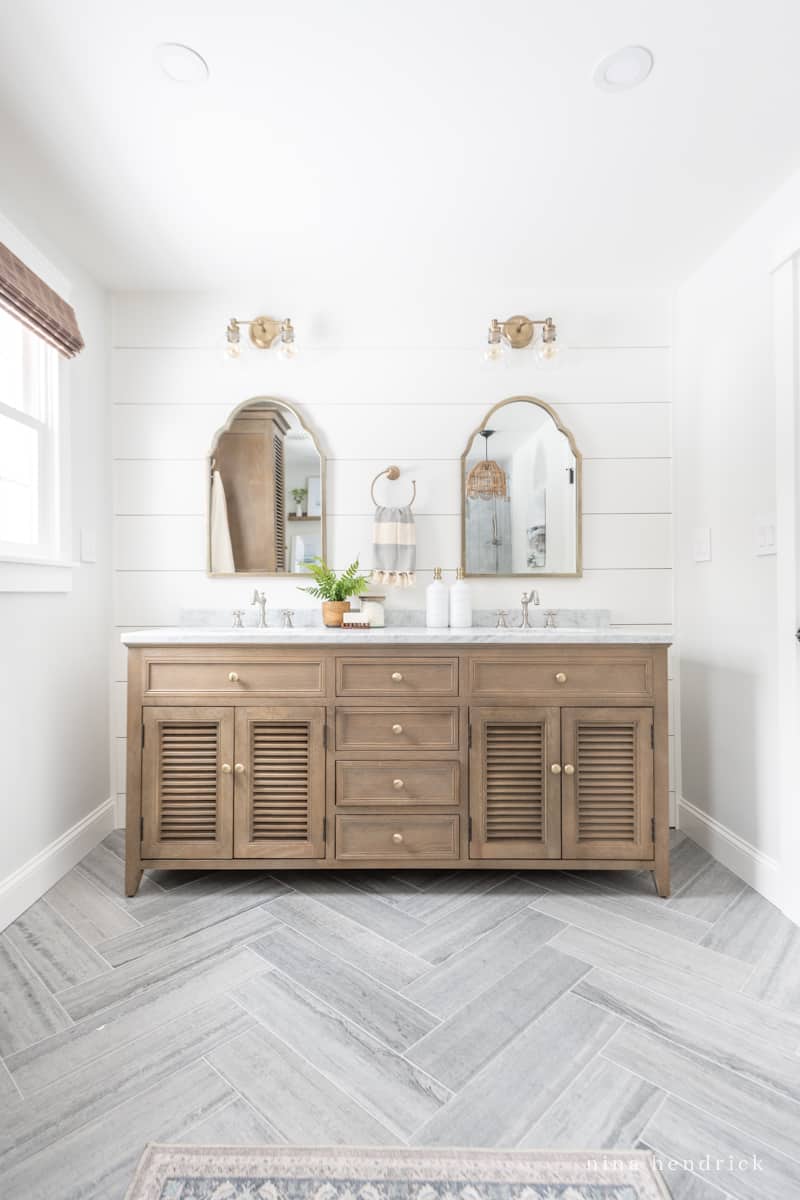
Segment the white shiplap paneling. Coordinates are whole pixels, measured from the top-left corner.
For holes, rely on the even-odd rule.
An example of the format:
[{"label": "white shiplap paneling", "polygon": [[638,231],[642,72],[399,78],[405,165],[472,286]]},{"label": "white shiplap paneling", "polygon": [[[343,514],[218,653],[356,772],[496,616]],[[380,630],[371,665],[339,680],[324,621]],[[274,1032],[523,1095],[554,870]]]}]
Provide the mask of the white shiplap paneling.
[{"label": "white shiplap paneling", "polygon": [[[344,300],[309,312],[300,298],[282,297],[277,309],[290,308],[305,349],[297,364],[281,364],[272,355],[251,351],[232,364],[220,354],[221,335],[230,311],[270,311],[268,299],[170,294],[117,296],[114,303],[112,376],[115,509],[115,624],[118,628],[177,623],[185,609],[227,610],[247,604],[254,580],[210,580],[205,573],[205,458],[213,437],[235,406],[253,395],[272,395],[295,404],[314,428],[328,457],[329,557],[340,567],[357,555],[369,566],[371,531],[369,480],[392,461],[402,468],[398,484],[379,484],[384,502],[403,502],[416,478],[420,583],[414,591],[389,596],[395,607],[422,606],[433,565],[453,569],[459,561],[460,457],[468,438],[490,406],[511,395],[536,395],[555,407],[584,455],[584,576],[580,579],[543,579],[539,584],[543,605],[611,609],[613,623],[668,624],[672,618],[670,459],[670,317],[668,300],[660,294],[507,292],[500,296],[440,296],[426,289],[411,305],[400,296],[392,311],[371,312]],[[552,311],[571,349],[561,372],[538,373],[530,355],[513,355],[509,368],[495,372],[482,369],[479,344],[492,313]],[[517,603],[520,580],[474,580],[474,604],[480,607],[512,607]],[[273,607],[313,605],[291,578],[260,580]],[[120,684],[113,695],[116,733],[124,735],[124,689]],[[115,647],[111,676],[125,679],[124,653]],[[122,792],[121,735],[114,739]]]}]

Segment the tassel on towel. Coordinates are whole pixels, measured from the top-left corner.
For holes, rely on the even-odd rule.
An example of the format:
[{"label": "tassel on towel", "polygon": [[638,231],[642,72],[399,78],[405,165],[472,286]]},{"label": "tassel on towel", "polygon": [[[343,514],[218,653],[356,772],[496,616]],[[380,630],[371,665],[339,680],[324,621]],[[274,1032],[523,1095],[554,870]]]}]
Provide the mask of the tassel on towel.
[{"label": "tassel on towel", "polygon": [[373,530],[374,558],[375,566],[372,573],[373,583],[399,587],[410,587],[415,585],[416,545],[416,533],[414,517],[410,505],[400,507],[376,506]]}]

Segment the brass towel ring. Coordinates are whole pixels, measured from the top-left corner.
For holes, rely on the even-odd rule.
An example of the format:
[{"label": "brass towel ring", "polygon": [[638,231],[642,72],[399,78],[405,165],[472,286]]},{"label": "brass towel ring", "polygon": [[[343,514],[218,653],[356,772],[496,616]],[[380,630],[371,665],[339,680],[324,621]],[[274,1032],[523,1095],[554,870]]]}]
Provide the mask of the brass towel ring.
[{"label": "brass towel ring", "polygon": [[[378,473],[373,479],[371,485],[371,495],[373,503],[377,506],[378,502],[375,497],[374,490],[375,484],[381,476],[386,475],[388,479],[393,481],[398,479],[400,475],[400,470],[396,465],[391,465],[384,470]],[[412,495],[407,507],[412,507],[416,497],[416,481],[412,480]]]}]

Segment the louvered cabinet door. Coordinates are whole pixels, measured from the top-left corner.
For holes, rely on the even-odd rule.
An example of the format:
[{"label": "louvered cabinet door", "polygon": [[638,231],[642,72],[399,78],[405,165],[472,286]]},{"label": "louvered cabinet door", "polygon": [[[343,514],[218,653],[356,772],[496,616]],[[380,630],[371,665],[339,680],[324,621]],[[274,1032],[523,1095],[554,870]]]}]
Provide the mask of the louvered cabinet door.
[{"label": "louvered cabinet door", "polygon": [[324,709],[308,707],[237,708],[236,719],[235,814],[234,856],[253,858],[323,858],[325,854],[324,832],[325,788]]},{"label": "louvered cabinet door", "polygon": [[143,709],[144,742],[142,752],[142,858],[185,858],[210,859],[231,857],[233,842],[233,790],[234,712],[232,708],[147,707]]},{"label": "louvered cabinet door", "polygon": [[563,858],[649,859],[653,857],[653,710],[648,708],[563,708],[562,713],[562,790]]},{"label": "louvered cabinet door", "polygon": [[470,765],[471,823],[470,858],[486,859],[559,858],[561,851],[560,821],[561,809],[560,775],[551,772],[551,765],[560,763],[560,725],[558,708],[517,707],[513,708],[481,708],[471,710],[472,745]]}]

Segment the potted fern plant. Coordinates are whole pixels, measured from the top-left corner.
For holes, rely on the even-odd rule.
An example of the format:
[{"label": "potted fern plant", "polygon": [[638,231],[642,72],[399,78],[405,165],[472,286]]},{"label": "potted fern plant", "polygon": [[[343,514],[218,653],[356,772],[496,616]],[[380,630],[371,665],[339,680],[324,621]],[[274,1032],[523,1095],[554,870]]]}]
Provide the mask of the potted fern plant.
[{"label": "potted fern plant", "polygon": [[350,610],[350,597],[357,596],[364,592],[369,586],[369,577],[359,574],[359,560],[357,559],[343,572],[339,575],[318,556],[308,564],[308,569],[315,581],[313,586],[298,589],[322,601],[322,612],[323,622],[326,627],[340,627],[343,622],[343,614]]}]

